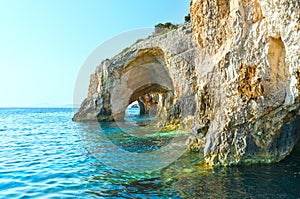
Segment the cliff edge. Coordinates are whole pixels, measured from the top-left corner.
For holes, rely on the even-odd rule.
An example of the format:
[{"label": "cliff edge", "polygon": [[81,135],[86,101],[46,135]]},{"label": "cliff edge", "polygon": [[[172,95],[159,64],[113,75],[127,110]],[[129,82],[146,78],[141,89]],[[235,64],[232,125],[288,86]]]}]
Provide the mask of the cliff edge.
[{"label": "cliff edge", "polygon": [[200,153],[204,156],[207,163],[211,165],[231,165],[235,164],[280,161],[289,154],[300,137],[300,2],[296,0],[283,1],[269,0],[211,0],[192,0],[190,5],[191,23],[186,23],[167,33],[153,36],[135,44],[125,51],[109,60],[104,60],[96,69],[95,73],[91,75],[88,95],[72,120],[77,121],[95,120],[102,121],[123,119],[126,107],[132,102],[138,100],[142,96],[151,95],[157,105],[156,117],[165,118],[159,125],[175,125],[190,129],[190,136],[187,142],[189,149]]}]

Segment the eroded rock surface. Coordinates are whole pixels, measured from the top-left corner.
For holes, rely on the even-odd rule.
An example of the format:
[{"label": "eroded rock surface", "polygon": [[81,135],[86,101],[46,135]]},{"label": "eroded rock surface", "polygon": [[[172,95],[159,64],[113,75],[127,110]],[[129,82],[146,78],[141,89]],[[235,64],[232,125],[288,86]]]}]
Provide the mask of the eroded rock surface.
[{"label": "eroded rock surface", "polygon": [[175,125],[190,129],[190,138],[186,141],[189,149],[200,153],[209,165],[230,165],[234,164],[279,161],[288,155],[300,138],[300,6],[300,2],[296,0],[283,1],[275,0],[192,0],[190,6],[192,24],[187,23],[165,34],[153,36],[134,45],[124,52],[109,60],[103,61],[96,69],[95,73],[91,75],[89,92],[80,109],[74,116],[73,120],[80,121],[96,119],[100,121],[122,119],[127,105],[146,94],[152,94],[157,96],[157,117],[166,118],[160,125]]},{"label": "eroded rock surface", "polygon": [[[237,164],[243,162],[264,162],[279,161],[289,153],[299,138],[299,92],[297,71],[299,71],[300,41],[300,2],[296,0],[287,1],[265,0],[244,0],[240,1],[218,0],[209,1],[203,0],[194,0],[190,3],[194,37],[204,52],[203,59],[195,64],[200,76],[204,73],[202,68],[212,68],[205,74],[210,77],[198,78],[198,85],[205,84],[207,89],[199,89],[198,96],[202,96],[205,91],[209,97],[208,116],[204,116],[199,105],[197,112],[193,134],[190,139],[190,146],[201,151],[204,144],[203,152],[207,163],[214,165],[219,164],[226,165]],[[203,104],[203,97],[198,98],[198,104]],[[201,121],[204,117],[207,121]]]},{"label": "eroded rock surface", "polygon": [[[78,121],[92,120],[96,119],[100,121],[113,120],[121,120],[124,116],[126,107],[131,103],[148,94],[156,95],[157,111],[157,117],[166,118],[170,118],[163,125],[167,123],[172,125],[181,121],[181,115],[185,112],[181,109],[177,116],[172,109],[174,105],[181,106],[188,98],[189,103],[195,103],[195,92],[197,88],[195,65],[194,57],[196,57],[196,43],[192,37],[192,25],[187,23],[175,30],[172,30],[165,34],[153,36],[137,43],[132,46],[126,51],[109,60],[104,60],[96,69],[95,73],[91,75],[88,96],[85,100],[80,109],[74,116],[73,120]],[[190,111],[185,113],[192,116],[193,112]],[[195,104],[193,109],[195,110]]]}]

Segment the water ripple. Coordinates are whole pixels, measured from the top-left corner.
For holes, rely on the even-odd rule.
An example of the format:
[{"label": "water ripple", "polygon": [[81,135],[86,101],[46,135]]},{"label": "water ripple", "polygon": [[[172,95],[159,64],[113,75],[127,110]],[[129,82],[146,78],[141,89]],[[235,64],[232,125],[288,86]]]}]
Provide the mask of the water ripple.
[{"label": "water ripple", "polygon": [[[72,114],[72,109],[0,109],[0,198],[114,198],[274,198],[300,198],[300,192],[300,149],[295,150],[291,156],[282,162],[276,164],[241,167],[210,169],[204,166],[197,154],[186,154],[168,167],[158,171],[140,174],[120,172],[106,166],[91,156],[85,149],[84,143],[81,142],[80,137],[74,129],[74,125],[71,120]],[[164,145],[162,138],[148,138],[143,141],[121,134],[114,124],[107,124],[107,135],[123,148],[133,150],[153,150],[160,146],[156,144],[159,140]],[[85,124],[75,124],[82,125],[83,130]]]}]

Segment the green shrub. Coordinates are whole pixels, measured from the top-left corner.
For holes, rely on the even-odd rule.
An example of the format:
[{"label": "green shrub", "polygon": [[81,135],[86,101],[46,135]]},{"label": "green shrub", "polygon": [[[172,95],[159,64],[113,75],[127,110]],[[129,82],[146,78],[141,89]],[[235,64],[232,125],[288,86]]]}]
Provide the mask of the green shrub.
[{"label": "green shrub", "polygon": [[167,22],[163,24],[161,23],[160,23],[156,25],[155,26],[155,34],[164,34],[172,30],[176,30],[178,27],[178,25],[175,25],[170,22]]},{"label": "green shrub", "polygon": [[190,12],[188,15],[184,17],[185,21],[186,22],[190,22],[191,19],[190,14]]}]

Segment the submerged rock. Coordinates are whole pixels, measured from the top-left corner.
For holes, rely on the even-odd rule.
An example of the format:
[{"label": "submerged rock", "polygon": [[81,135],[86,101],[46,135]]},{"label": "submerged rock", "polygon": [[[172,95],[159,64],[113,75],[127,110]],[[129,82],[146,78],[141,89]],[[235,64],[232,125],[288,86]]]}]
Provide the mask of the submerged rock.
[{"label": "submerged rock", "polygon": [[160,126],[177,125],[190,129],[190,137],[187,142],[189,148],[204,155],[206,162],[211,165],[228,165],[244,163],[269,162],[279,161],[288,155],[300,138],[300,2],[296,0],[285,1],[259,0],[230,1],[226,0],[191,0],[191,23],[186,23],[167,33],[150,37],[135,44],[125,51],[109,60],[103,61],[96,69],[95,73],[91,75],[88,96],[83,102],[79,111],[74,115],[73,120],[78,121],[92,120],[96,118],[100,121],[109,120],[118,120],[123,118],[127,106],[141,96],[148,94],[157,95],[157,109],[155,113],[158,118],[162,118]]}]

